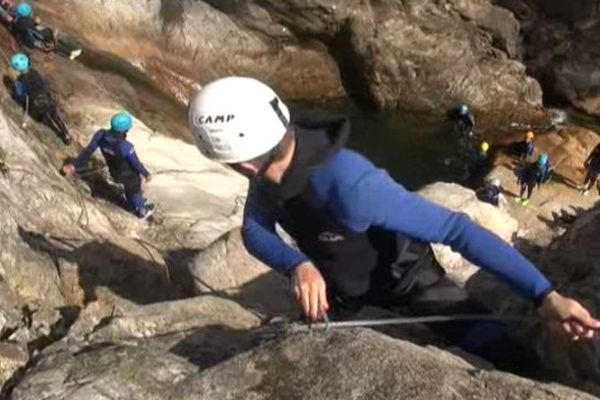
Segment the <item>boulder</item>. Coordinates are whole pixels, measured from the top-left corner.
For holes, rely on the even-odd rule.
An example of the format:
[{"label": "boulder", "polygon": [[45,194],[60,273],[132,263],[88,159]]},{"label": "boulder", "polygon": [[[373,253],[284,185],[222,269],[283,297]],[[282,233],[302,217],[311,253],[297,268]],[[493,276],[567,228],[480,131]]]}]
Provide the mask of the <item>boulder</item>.
[{"label": "boulder", "polygon": [[[472,5],[457,0],[449,4],[428,0],[409,1],[389,0],[376,2],[321,0],[222,2],[218,1],[174,2],[148,1],[142,5],[126,1],[78,0],[61,1],[51,0],[38,7],[53,23],[75,34],[94,46],[131,60],[150,75],[158,86],[184,100],[189,97],[194,81],[206,82],[223,75],[246,75],[258,77],[272,85],[287,98],[340,97],[347,94],[365,105],[379,109],[402,109],[440,112],[464,100],[480,110],[530,108],[541,106],[542,93],[537,82],[527,76],[524,65],[507,57],[516,53],[518,24],[512,14],[481,0]],[[108,43],[103,39],[108,31],[114,39]]]},{"label": "boulder", "polygon": [[191,375],[174,388],[168,399],[271,399],[283,399],[287,398],[323,400],[368,398],[379,399],[412,398],[427,399],[489,399],[493,398],[504,399],[515,398],[593,400],[592,396],[560,385],[539,383],[494,370],[482,370],[447,352],[433,348],[423,348],[407,342],[392,339],[369,330],[355,330],[287,337],[229,360],[198,375]]},{"label": "boulder", "polygon": [[518,57],[521,43],[520,32],[520,24],[513,14],[505,8],[499,7],[485,0],[452,0],[448,3],[453,7],[465,18],[472,21],[478,26],[491,34],[493,39],[493,45],[506,52],[509,57],[514,58]]},{"label": "boulder", "polygon": [[319,39],[325,43],[338,63],[348,93],[364,103],[380,109],[445,110],[453,106],[459,101],[466,101],[476,109],[513,108],[517,104],[528,107],[541,105],[541,91],[538,84],[526,75],[523,65],[508,59],[505,53],[493,48],[491,35],[482,31],[475,25],[462,19],[445,4],[429,1],[400,1],[392,0],[370,3],[355,1],[327,1],[307,2],[302,0],[282,2],[268,0],[260,2],[269,12],[299,36]]},{"label": "boulder", "polygon": [[238,330],[245,330],[256,327],[260,324],[259,318],[232,301],[210,296],[203,296],[195,298],[154,304],[142,307],[138,307],[106,319],[87,337],[91,341],[111,341],[132,338],[147,338],[170,333],[190,330],[194,328],[214,326]]},{"label": "boulder", "polygon": [[14,377],[21,368],[24,368],[29,360],[29,355],[26,346],[12,343],[0,343],[0,383],[2,386]]},{"label": "boulder", "polygon": [[[419,191],[420,195],[433,202],[457,212],[461,212],[467,215],[475,222],[493,232],[506,242],[512,243],[513,235],[518,231],[518,222],[503,210],[478,200],[474,192],[457,184],[441,183],[436,183],[427,186]],[[450,278],[463,286],[471,276],[478,271],[478,267],[465,260],[460,254],[452,251],[449,246],[437,244],[432,246],[437,259],[446,270]]]},{"label": "boulder", "polygon": [[521,21],[524,31],[525,62],[530,72],[540,83],[544,90],[545,100],[560,104],[570,104],[578,109],[594,115],[600,114],[600,80],[595,67],[600,59],[600,53],[596,45],[600,27],[598,23],[599,10],[596,0],[580,0],[568,3],[560,1],[533,1],[525,2],[510,0],[502,0],[499,4],[515,12]]},{"label": "boulder", "polygon": [[105,344],[87,348],[75,354],[64,353],[54,354],[42,359],[24,378],[13,391],[11,398],[17,400],[97,400],[109,398],[115,400],[164,400],[172,387],[197,370],[193,365],[174,355],[157,352],[149,348]]},{"label": "boulder", "polygon": [[[336,64],[323,46],[299,40],[256,2],[165,1],[152,0],[139,3],[127,1],[71,0],[67,2],[50,0],[38,5],[38,10],[47,20],[86,44],[85,51],[96,53],[100,50],[122,57],[144,73],[164,91],[184,103],[193,91],[195,82],[203,83],[224,75],[257,76],[279,88],[283,96],[302,99],[335,98],[343,96],[344,92]],[[113,37],[109,44],[105,39],[107,33]]]},{"label": "boulder", "polygon": [[223,236],[193,258],[187,267],[194,283],[194,290],[198,293],[225,293],[236,301],[265,315],[289,315],[295,310],[290,293],[288,279],[275,272],[257,260],[246,251],[242,242],[240,229],[236,229]]}]

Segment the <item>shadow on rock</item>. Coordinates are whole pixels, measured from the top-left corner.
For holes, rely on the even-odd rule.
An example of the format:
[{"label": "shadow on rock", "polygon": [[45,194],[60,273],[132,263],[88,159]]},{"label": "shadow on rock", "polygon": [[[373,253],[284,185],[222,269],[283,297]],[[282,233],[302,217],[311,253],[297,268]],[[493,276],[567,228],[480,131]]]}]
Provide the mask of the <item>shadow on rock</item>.
[{"label": "shadow on rock", "polygon": [[213,325],[182,334],[186,336],[170,348],[170,352],[179,356],[198,366],[201,370],[209,368],[236,355],[251,349],[258,344],[258,338],[252,331],[244,330],[237,330],[224,325]]},{"label": "shadow on rock", "polygon": [[556,182],[560,183],[568,187],[573,189],[578,190],[578,185],[581,183],[576,182],[570,178],[560,174],[555,170],[556,171],[553,171],[551,179]]},{"label": "shadow on rock", "polygon": [[116,294],[138,304],[148,304],[186,297],[185,292],[171,284],[166,266],[155,262],[144,259],[110,242],[91,241],[78,247],[70,245],[59,244],[39,233],[28,231],[19,227],[19,234],[32,250],[49,255],[60,270],[61,260],[77,265],[78,283],[84,293],[83,304],[97,300],[97,290],[102,287],[108,287]]},{"label": "shadow on rock", "polygon": [[586,211],[583,207],[571,207],[567,209],[562,209],[559,211],[553,211],[551,218],[539,215],[538,219],[543,222],[551,229],[554,231],[556,231],[570,227],[576,220],[578,216]]}]

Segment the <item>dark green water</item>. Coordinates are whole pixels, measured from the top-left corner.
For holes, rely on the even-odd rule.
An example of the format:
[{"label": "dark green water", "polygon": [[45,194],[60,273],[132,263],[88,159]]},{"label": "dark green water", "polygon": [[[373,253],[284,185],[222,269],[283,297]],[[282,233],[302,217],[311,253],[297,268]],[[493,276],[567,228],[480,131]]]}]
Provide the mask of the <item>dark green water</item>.
[{"label": "dark green water", "polygon": [[303,116],[328,113],[348,116],[352,123],[352,133],[350,138],[349,147],[359,151],[365,155],[378,166],[386,169],[392,176],[406,187],[414,190],[434,181],[459,181],[464,171],[458,164],[445,165],[444,160],[456,159],[459,153],[458,143],[452,133],[451,126],[445,120],[438,116],[409,113],[376,113],[363,110],[348,102],[318,104],[320,105],[294,104],[292,108]]}]

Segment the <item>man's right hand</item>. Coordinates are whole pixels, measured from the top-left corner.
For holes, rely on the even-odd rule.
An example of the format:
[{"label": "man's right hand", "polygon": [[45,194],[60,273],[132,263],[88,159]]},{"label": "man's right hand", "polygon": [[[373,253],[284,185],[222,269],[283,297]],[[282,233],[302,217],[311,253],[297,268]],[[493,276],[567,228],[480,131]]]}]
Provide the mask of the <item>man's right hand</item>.
[{"label": "man's right hand", "polygon": [[67,164],[63,166],[62,170],[63,172],[66,176],[70,176],[74,174],[76,170],[75,166],[72,164]]},{"label": "man's right hand", "polygon": [[327,299],[326,284],[319,270],[310,262],[304,262],[296,267],[292,276],[292,284],[297,301],[299,302],[305,314],[309,320],[314,321],[321,319],[326,314],[329,309],[329,305]]}]

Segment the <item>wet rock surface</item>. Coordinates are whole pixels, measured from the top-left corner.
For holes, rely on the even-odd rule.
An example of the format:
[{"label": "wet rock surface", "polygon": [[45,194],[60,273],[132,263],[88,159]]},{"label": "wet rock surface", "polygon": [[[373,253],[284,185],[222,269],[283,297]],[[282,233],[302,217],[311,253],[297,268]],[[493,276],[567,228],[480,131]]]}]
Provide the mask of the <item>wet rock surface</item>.
[{"label": "wet rock surface", "polygon": [[[540,106],[542,94],[538,84],[526,75],[524,66],[512,59],[517,50],[518,23],[510,13],[483,0],[473,3],[457,1],[450,2],[389,0],[374,2],[318,0],[225,2],[214,1],[186,2],[151,1],[143,3],[69,0],[69,2],[45,0],[40,7],[50,20],[96,47],[126,57],[150,72],[156,58],[169,69],[150,74],[171,92],[176,86],[179,97],[190,91],[191,80],[204,83],[218,76],[236,74],[258,76],[281,91],[284,96],[293,98],[338,97],[347,94],[364,104],[379,109],[404,109],[440,112],[464,100],[480,110]],[[132,38],[142,38],[144,45],[134,50],[128,45]],[[103,38],[109,30],[114,38],[109,45]],[[164,18],[168,10],[174,13],[170,18]],[[69,17],[61,10],[69,6]],[[96,21],[92,25],[81,21]]]}]

